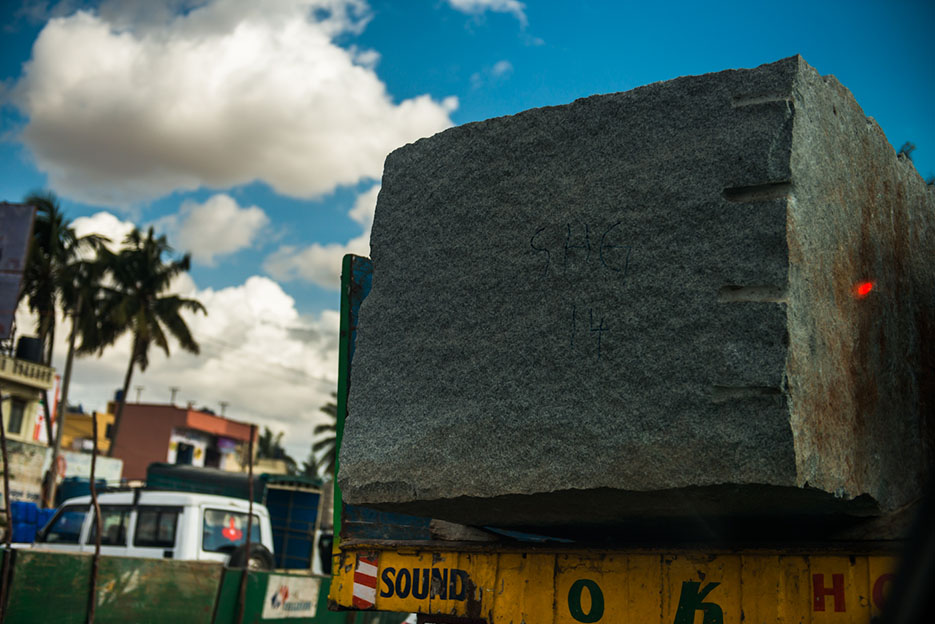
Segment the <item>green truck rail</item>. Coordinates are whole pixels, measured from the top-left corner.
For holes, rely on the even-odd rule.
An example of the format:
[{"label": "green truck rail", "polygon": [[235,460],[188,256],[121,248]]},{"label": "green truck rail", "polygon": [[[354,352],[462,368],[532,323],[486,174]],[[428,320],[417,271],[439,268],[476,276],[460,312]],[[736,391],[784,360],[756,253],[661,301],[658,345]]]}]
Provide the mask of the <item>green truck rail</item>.
[{"label": "green truck rail", "polygon": [[[241,569],[228,569],[217,563],[101,556],[96,591],[95,623],[148,624],[215,624],[276,622],[286,619],[292,624],[400,624],[407,615],[396,613],[368,614],[331,612],[326,608],[331,578],[321,576],[280,571],[249,571],[241,617],[238,621]],[[10,582],[3,624],[32,624],[43,622],[62,624],[84,624],[87,620],[90,570],[93,556],[89,554],[53,552],[28,549],[14,549],[3,554],[10,559]]]}]

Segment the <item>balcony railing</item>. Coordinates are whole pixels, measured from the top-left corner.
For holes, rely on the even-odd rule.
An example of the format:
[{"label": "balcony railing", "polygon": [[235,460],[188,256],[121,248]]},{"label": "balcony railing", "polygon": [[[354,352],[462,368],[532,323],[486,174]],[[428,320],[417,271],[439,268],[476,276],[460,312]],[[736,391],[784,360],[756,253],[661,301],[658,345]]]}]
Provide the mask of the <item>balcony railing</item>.
[{"label": "balcony railing", "polygon": [[54,368],[28,361],[0,354],[0,380],[30,386],[39,389],[50,390],[53,385],[55,372]]}]

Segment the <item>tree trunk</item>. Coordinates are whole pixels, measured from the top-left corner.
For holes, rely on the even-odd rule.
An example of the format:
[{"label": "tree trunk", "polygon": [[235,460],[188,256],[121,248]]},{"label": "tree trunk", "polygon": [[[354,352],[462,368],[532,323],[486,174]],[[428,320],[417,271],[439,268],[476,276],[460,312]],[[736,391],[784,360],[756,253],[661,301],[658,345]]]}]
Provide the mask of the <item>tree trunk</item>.
[{"label": "tree trunk", "polygon": [[97,581],[99,566],[102,535],[102,527],[101,510],[98,502],[96,484],[96,460],[98,452],[98,427],[97,414],[92,412],[92,428],[93,444],[90,473],[90,490],[94,512],[95,530],[95,546],[89,581],[89,589],[87,613],[87,624],[94,624],[95,616],[97,600]]},{"label": "tree trunk", "polygon": [[[54,494],[52,484],[54,480],[53,466],[51,466],[44,472],[41,493],[41,506],[44,508],[54,507]],[[54,439],[52,416],[52,411],[48,395],[48,391],[42,389],[41,396],[41,400],[45,413],[45,425],[48,445],[52,446]]]},{"label": "tree trunk", "polygon": [[73,314],[71,331],[69,337],[69,344],[62,384],[61,398],[56,412],[58,424],[53,444],[52,457],[50,468],[51,477],[47,495],[50,502],[54,502],[57,485],[58,458],[60,454],[62,436],[66,418],[68,394],[74,357],[77,323]]},{"label": "tree trunk", "polygon": [[45,412],[45,425],[47,437],[47,443],[51,445],[54,437],[52,426],[52,413],[47,390],[42,390],[41,397],[42,402]]},{"label": "tree trunk", "polygon": [[[40,356],[42,359],[42,363],[51,368],[52,366],[52,347],[55,343],[55,316],[47,329],[45,335],[39,337],[42,342],[42,353]],[[42,390],[42,398],[45,402],[45,431],[48,439],[48,443],[52,445],[52,416],[51,403],[49,403],[49,390]],[[54,316],[55,312],[53,309],[52,313]],[[54,384],[51,388],[55,389]],[[53,395],[52,400],[56,399]]]},{"label": "tree trunk", "polygon": [[131,350],[130,360],[125,377],[120,400],[118,401],[108,451],[108,457],[113,457],[123,412],[129,389],[138,348],[138,341],[134,335],[133,346]]},{"label": "tree trunk", "polygon": [[55,328],[54,308],[51,313],[52,315],[52,320],[49,325],[47,333],[44,337],[44,340],[42,345],[43,349],[42,357],[45,365],[51,368],[54,350]]}]

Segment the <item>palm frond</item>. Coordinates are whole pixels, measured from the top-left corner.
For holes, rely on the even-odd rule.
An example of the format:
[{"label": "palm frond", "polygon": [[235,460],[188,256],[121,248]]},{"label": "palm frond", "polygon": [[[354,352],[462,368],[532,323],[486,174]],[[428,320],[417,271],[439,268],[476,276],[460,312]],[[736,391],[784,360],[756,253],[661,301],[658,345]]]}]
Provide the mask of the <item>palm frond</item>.
[{"label": "palm frond", "polygon": [[312,445],[313,452],[317,453],[329,448],[333,447],[335,444],[335,437],[322,438],[324,439],[319,440]]},{"label": "palm frond", "polygon": [[323,433],[329,433],[333,435],[336,433],[336,423],[324,423],[316,426],[313,431],[313,435],[317,436]]},{"label": "palm frond", "polygon": [[316,463],[320,474],[334,476],[335,466],[335,460],[336,456],[335,451],[335,447],[332,447],[320,457],[319,457]]}]

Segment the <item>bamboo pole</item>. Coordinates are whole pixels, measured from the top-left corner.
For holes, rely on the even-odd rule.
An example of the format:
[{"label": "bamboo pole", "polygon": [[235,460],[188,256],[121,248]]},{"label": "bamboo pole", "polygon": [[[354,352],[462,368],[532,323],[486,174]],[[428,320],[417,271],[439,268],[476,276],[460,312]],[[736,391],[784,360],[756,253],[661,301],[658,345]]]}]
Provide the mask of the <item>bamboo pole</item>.
[{"label": "bamboo pole", "polygon": [[89,582],[89,591],[87,611],[87,624],[93,624],[96,610],[96,589],[102,534],[102,522],[95,481],[96,459],[98,452],[98,428],[97,413],[92,411],[92,433],[93,443],[90,473],[90,489],[95,521],[95,548],[91,568]]},{"label": "bamboo pole", "polygon": [[2,417],[2,390],[0,390],[0,453],[2,453],[3,469],[3,492],[7,527],[4,533],[4,542],[5,546],[0,574],[0,622],[5,620],[8,597],[9,576],[11,564],[12,552],[11,544],[13,527],[10,496],[9,491],[9,467],[6,440],[5,427]]},{"label": "bamboo pole", "polygon": [[250,424],[250,438],[248,444],[248,508],[247,529],[245,545],[245,555],[244,568],[241,574],[238,595],[238,612],[235,621],[242,624],[245,614],[245,608],[247,581],[249,570],[253,513],[253,501],[254,497],[253,482],[253,443],[257,426]]}]

